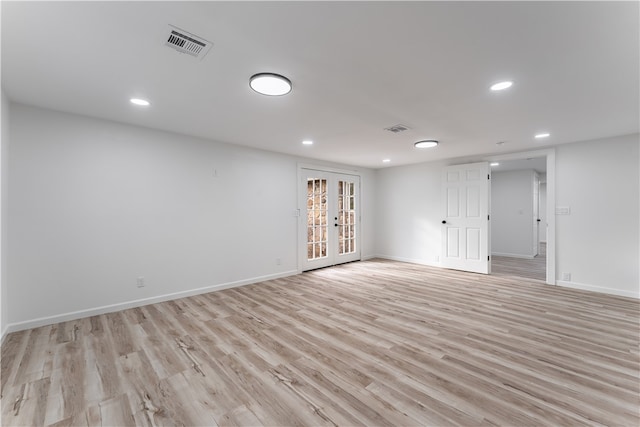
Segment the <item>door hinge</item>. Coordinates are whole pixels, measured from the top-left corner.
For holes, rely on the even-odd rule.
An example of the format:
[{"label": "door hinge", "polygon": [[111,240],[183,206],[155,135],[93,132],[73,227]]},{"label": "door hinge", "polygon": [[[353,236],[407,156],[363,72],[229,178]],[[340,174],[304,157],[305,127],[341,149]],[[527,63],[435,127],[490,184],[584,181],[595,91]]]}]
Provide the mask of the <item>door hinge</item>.
[{"label": "door hinge", "polygon": [[487,215],[487,219],[490,220],[490,215]]},{"label": "door hinge", "polygon": [[489,257],[488,255],[487,260],[490,261],[490,256]]},{"label": "door hinge", "polygon": [[490,180],[490,174],[488,174],[487,177],[488,180]]}]

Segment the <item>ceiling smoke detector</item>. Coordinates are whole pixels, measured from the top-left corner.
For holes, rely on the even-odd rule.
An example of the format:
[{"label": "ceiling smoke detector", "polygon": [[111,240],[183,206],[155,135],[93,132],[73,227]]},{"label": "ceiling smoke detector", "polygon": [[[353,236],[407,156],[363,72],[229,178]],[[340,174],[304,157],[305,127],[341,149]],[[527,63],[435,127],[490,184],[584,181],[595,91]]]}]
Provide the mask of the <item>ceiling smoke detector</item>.
[{"label": "ceiling smoke detector", "polygon": [[400,124],[399,124],[383,129],[385,130],[394,133],[399,133],[410,129],[408,126]]},{"label": "ceiling smoke detector", "polygon": [[165,38],[165,45],[174,49],[181,53],[184,53],[197,58],[202,59],[208,52],[213,44],[213,43],[206,40],[193,34],[173,26],[169,24],[169,30]]}]

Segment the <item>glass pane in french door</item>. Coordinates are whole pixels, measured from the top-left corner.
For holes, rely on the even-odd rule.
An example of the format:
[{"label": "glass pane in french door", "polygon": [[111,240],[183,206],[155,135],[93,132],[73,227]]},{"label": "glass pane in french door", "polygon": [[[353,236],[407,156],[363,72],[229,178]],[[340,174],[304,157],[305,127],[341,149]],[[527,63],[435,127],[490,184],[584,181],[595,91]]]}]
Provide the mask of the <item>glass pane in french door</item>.
[{"label": "glass pane in french door", "polygon": [[307,260],[313,260],[327,257],[328,218],[327,193],[327,179],[323,178],[307,178]]},{"label": "glass pane in french door", "polygon": [[353,182],[338,180],[338,254],[342,255],[356,252],[356,202],[355,187]]}]

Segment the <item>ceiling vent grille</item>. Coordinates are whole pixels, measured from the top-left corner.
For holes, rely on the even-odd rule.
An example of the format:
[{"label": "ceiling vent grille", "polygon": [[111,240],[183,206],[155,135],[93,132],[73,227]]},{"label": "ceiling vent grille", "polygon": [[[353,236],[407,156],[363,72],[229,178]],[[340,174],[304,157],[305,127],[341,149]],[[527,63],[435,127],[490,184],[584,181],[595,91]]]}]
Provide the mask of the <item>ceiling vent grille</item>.
[{"label": "ceiling vent grille", "polygon": [[184,53],[195,57],[201,59],[207,54],[211,47],[212,43],[202,38],[190,33],[173,26],[169,25],[169,32],[165,40],[165,45],[174,49],[181,53]]},{"label": "ceiling vent grille", "polygon": [[399,124],[383,129],[385,130],[394,133],[399,133],[410,129],[409,127],[401,124]]}]

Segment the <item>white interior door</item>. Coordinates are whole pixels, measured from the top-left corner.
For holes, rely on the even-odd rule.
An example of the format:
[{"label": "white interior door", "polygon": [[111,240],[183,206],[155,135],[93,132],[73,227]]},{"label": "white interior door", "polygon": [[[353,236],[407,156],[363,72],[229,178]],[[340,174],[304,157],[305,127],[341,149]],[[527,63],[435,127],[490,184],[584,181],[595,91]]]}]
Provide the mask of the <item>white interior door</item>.
[{"label": "white interior door", "polygon": [[360,185],[359,176],[307,169],[302,169],[302,176],[300,184],[300,198],[305,206],[299,210],[304,213],[300,218],[301,252],[301,270],[304,271],[357,260],[361,260],[360,241],[360,212],[359,189]]},{"label": "white interior door", "polygon": [[442,190],[445,211],[442,223],[442,266],[446,268],[488,274],[490,273],[489,226],[489,190],[490,168],[487,162],[446,167],[443,172]]}]

